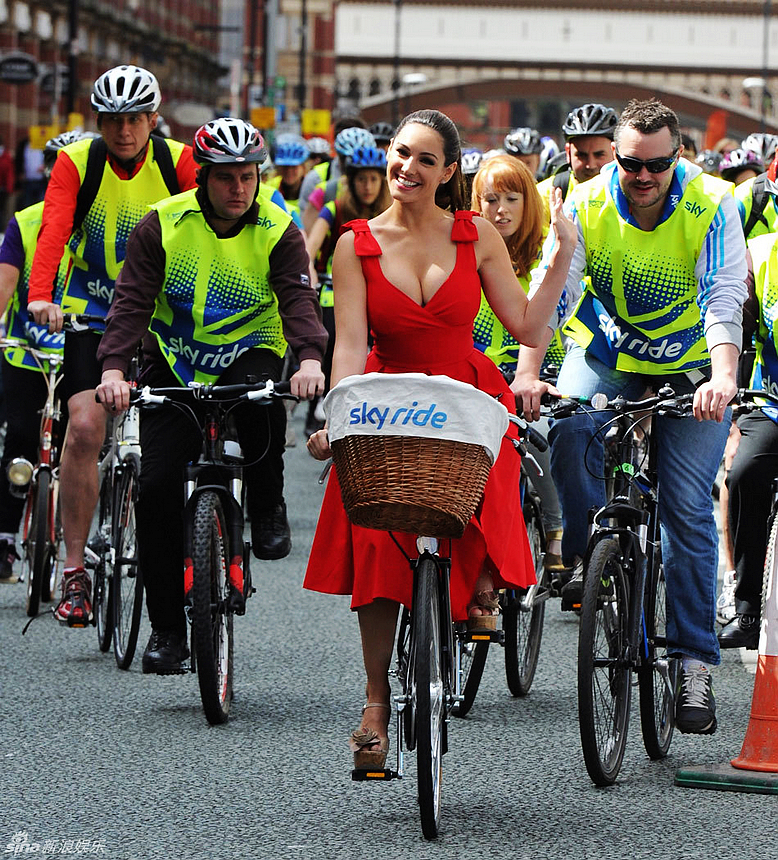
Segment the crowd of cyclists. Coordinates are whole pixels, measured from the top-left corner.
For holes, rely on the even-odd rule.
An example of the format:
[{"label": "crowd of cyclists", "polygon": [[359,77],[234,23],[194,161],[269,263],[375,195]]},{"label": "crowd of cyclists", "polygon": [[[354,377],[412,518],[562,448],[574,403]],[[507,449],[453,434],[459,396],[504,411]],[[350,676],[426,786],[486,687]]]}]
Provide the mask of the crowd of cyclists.
[{"label": "crowd of cyclists", "polygon": [[[557,140],[526,127],[510,130],[499,150],[457,149],[456,161],[470,196],[463,203],[493,225],[506,247],[518,284],[532,298],[543,286],[558,257],[562,203],[578,239],[556,312],[540,345],[522,348],[483,295],[473,329],[474,344],[503,372],[525,418],[540,422],[541,395],[606,393],[634,398],[667,383],[695,394],[694,418],[655,422],[661,438],[660,507],[668,598],[668,642],[684,660],[675,718],[680,731],[707,734],[717,729],[711,674],[722,646],[756,648],[771,485],[778,462],[778,410],[765,408],[731,423],[729,405],[739,385],[778,391],[778,352],[773,325],[778,305],[778,136],[755,133],[697,153],[670,109],[651,100],[629,103],[621,115],[608,105],[589,103],[569,111]],[[85,627],[93,621],[92,585],[84,558],[98,493],[96,465],[109,415],[128,408],[127,366],[142,341],[141,383],[168,385],[281,376],[290,355],[292,392],[309,401],[305,429],[316,455],[327,449],[320,399],[329,388],[336,334],[337,279],[333,290],[333,255],[344,225],[378,217],[392,206],[391,159],[412,157],[394,152],[395,127],[350,116],[337,120],[332,139],[281,134],[270,150],[259,131],[242,119],[225,117],[204,124],[190,145],[159,134],[161,93],[156,77],[140,67],[122,65],[97,78],[91,95],[97,132],[67,132],[47,142],[44,154],[48,187],[43,201],[20,211],[9,221],[0,253],[0,304],[8,334],[65,355],[61,391],[67,414],[67,437],[61,461],[61,507],[66,557],[54,615],[66,627]],[[180,510],[180,472],[196,446],[176,416],[152,412],[143,415],[141,488],[137,506],[139,548],[152,634],[143,657],[144,673],[177,673],[187,656],[182,539],[173,511]],[[538,481],[548,542],[545,562],[570,600],[580,599],[589,507],[602,504],[603,486],[584,467],[596,430],[582,418],[542,424],[551,452],[532,451],[542,468]],[[253,465],[246,473],[253,552],[261,560],[283,559],[292,547],[282,479],[287,412],[279,402],[269,409],[270,420],[254,421],[249,407],[237,423],[240,441]],[[7,429],[0,471],[0,582],[15,583],[22,500],[10,490],[6,469],[15,456],[35,460],[45,383],[22,351],[5,350],[2,363]],[[725,521],[725,582],[717,601],[717,545],[711,492],[722,457],[728,472],[721,503]],[[467,615],[478,624],[498,611],[490,589],[481,588]],[[94,313],[106,323],[63,334],[63,313]],[[384,712],[372,743],[383,750]],[[556,387],[541,373],[546,367],[560,372]]]}]

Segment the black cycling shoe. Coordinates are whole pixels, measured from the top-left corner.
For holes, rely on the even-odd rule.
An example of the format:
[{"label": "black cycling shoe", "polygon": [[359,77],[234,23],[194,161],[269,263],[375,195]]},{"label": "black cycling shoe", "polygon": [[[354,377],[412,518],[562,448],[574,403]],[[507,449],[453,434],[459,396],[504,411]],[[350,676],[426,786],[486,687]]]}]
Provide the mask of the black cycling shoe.
[{"label": "black cycling shoe", "polygon": [[172,631],[159,631],[153,630],[147,646],[142,656],[142,671],[146,674],[154,673],[160,675],[184,674],[186,670],[182,664],[190,656],[190,652],[186,642],[186,637]]},{"label": "black cycling shoe", "polygon": [[582,597],[584,577],[583,568],[583,561],[577,560],[571,577],[562,587],[560,593],[562,601],[561,610],[566,611],[580,608]]},{"label": "black cycling shoe", "polygon": [[280,502],[268,513],[255,516],[251,522],[252,549],[256,558],[266,560],[273,560],[285,558],[291,552],[291,533],[286,511],[286,503]]},{"label": "black cycling shoe", "polygon": [[743,647],[747,649],[754,650],[758,648],[760,632],[760,620],[758,616],[746,614],[737,614],[718,634],[719,647],[723,649]]}]

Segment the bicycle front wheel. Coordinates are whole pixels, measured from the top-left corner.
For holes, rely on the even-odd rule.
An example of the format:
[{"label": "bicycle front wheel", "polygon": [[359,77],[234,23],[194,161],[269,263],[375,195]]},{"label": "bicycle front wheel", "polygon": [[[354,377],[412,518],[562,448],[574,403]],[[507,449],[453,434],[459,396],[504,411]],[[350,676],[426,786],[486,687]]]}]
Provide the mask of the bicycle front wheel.
[{"label": "bicycle front wheel", "polygon": [[233,635],[232,614],[227,610],[226,601],[228,590],[228,540],[224,514],[218,495],[213,492],[203,492],[196,503],[191,554],[193,564],[192,617],[193,640],[198,679],[204,711],[209,724],[225,723],[229,716],[232,688],[233,652]]},{"label": "bicycle front wheel", "polygon": [[668,657],[666,633],[666,587],[661,555],[661,549],[658,545],[653,552],[652,568],[647,574],[644,601],[645,636],[642,649],[643,657],[638,673],[641,726],[645,749],[652,761],[664,758],[668,753],[674,730],[674,708],[679,659]]},{"label": "bicycle front wheel", "polygon": [[45,469],[40,469],[28,495],[27,502],[27,511],[25,516],[26,530],[24,541],[24,555],[23,566],[26,583],[26,612],[29,617],[34,617],[38,614],[43,586],[44,577],[49,575],[50,569],[47,563],[49,559],[49,489],[51,474]]},{"label": "bicycle front wheel", "polygon": [[431,558],[422,558],[416,572],[416,591],[413,605],[412,688],[411,693],[415,723],[418,781],[418,797],[423,835],[429,840],[437,837],[440,823],[443,740],[445,711],[440,619],[439,576],[435,561]]},{"label": "bicycle front wheel", "polygon": [[[519,697],[529,693],[536,671],[542,637],[545,612],[545,602],[533,602],[531,606],[524,606],[523,601],[526,591],[512,591],[513,598],[506,601],[503,622],[505,637],[505,667],[507,684],[512,695]],[[545,588],[545,575],[543,567],[543,555],[545,548],[545,538],[540,508],[530,502],[524,506],[524,517],[535,570],[536,581],[541,588]]]},{"label": "bicycle front wheel", "polygon": [[586,768],[595,785],[606,786],[615,782],[622,763],[627,736],[631,690],[628,654],[628,586],[618,539],[608,538],[599,542],[592,553],[585,576],[581,609],[578,650],[578,700],[580,733]]},{"label": "bicycle front wheel", "polygon": [[143,582],[138,564],[135,515],[135,503],[137,495],[137,468],[132,460],[128,460],[123,466],[120,479],[114,485],[112,545],[113,572],[112,577],[113,639],[114,654],[119,669],[127,670],[133,661],[139,631],[143,601]]}]

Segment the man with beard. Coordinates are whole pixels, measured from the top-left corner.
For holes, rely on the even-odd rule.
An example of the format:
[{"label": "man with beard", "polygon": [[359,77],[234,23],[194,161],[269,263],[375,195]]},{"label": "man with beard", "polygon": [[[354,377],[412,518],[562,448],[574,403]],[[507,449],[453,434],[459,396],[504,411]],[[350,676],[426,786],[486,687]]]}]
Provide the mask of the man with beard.
[{"label": "man with beard", "polygon": [[[677,116],[655,99],[629,102],[616,126],[612,148],[616,162],[573,191],[565,208],[578,227],[579,239],[565,285],[571,300],[580,297],[564,329],[574,343],[565,358],[558,379],[559,390],[590,398],[596,391],[633,400],[668,383],[678,395],[694,391],[693,418],[656,417],[651,431],[658,436],[659,511],[667,592],[667,652],[683,659],[674,720],[681,733],[712,734],[717,727],[710,669],[721,661],[714,627],[718,539],[710,494],[728,434],[742,332],[742,304],[746,296],[745,244],[731,185],[683,159]],[[559,492],[563,514],[563,558],[571,564],[578,560],[577,574],[561,592],[568,605],[580,603],[587,538],[587,511],[605,504],[605,484],[596,476],[603,463],[603,441],[597,430],[610,416],[605,412],[559,420],[550,431],[552,473]],[[517,376],[525,417],[538,417],[541,393],[558,391],[536,377],[547,344],[521,349]],[[553,236],[549,236],[530,291],[540,284],[555,249]],[[581,295],[581,278],[590,276]]]}]

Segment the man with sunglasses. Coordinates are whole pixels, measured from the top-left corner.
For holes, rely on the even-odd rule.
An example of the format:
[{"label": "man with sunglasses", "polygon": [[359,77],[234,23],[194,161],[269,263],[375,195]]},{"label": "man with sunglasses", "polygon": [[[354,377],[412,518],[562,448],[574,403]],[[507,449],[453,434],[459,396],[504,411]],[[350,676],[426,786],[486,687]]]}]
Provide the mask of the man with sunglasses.
[{"label": "man with sunglasses", "polygon": [[[675,719],[681,733],[712,734],[717,724],[709,669],[720,662],[715,623],[718,536],[713,514],[711,491],[723,453],[730,423],[727,405],[736,391],[736,371],[742,332],[742,304],[746,296],[745,244],[731,185],[684,159],[677,118],[669,108],[654,100],[629,102],[615,129],[613,148],[616,161],[603,167],[599,175],[575,189],[565,207],[578,226],[579,241],[565,286],[576,307],[563,326],[573,343],[563,363],[557,384],[559,391],[589,397],[597,392],[633,400],[668,383],[676,393],[695,392],[693,418],[656,417],[652,430],[659,438],[659,507],[667,598],[667,635],[669,652],[683,659]],[[604,505],[603,442],[597,430],[609,417],[584,415],[558,421],[551,430],[552,470],[563,508],[563,556],[568,563],[579,559],[579,574],[563,589],[563,601],[568,607],[580,601],[589,508]],[[536,379],[545,345],[521,349],[517,375],[526,418],[537,418],[541,393],[558,390]],[[554,238],[548,237],[532,288],[541,283],[550,259],[555,253]],[[582,295],[579,285],[584,274],[590,276]]]}]

